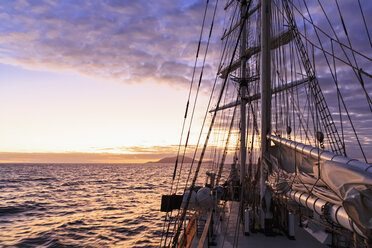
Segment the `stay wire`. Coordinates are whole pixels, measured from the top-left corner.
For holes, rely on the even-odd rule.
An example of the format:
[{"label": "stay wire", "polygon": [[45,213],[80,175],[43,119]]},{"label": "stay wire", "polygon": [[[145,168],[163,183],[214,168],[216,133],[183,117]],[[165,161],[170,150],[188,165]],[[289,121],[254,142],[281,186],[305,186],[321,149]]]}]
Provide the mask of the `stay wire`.
[{"label": "stay wire", "polygon": [[[371,74],[364,70],[356,67],[350,63],[339,57],[334,55],[325,49],[320,46],[316,44],[303,34],[300,32],[297,33],[310,44],[324,53],[330,56],[334,56],[337,60],[353,68],[354,69],[358,70],[358,73],[362,74],[369,77],[370,78],[372,78],[372,74]],[[342,43],[341,43],[334,39],[327,33],[316,25],[312,20],[310,20],[302,14],[294,4],[290,1],[289,2],[293,7],[302,17],[306,21],[313,26],[315,32],[319,31],[330,39],[334,40],[337,43],[341,46],[342,46],[350,50],[353,50],[350,47]],[[363,54],[353,49],[354,52],[360,56],[372,62],[372,58],[370,58]]]},{"label": "stay wire", "polygon": [[360,0],[358,0],[358,3],[360,10],[363,21],[366,31],[369,41],[371,47],[372,49],[372,43],[369,32],[368,27],[366,23],[366,22],[362,8],[360,2]]},{"label": "stay wire", "polygon": [[[372,101],[368,93],[365,88],[362,76],[359,72],[360,71],[354,68],[358,68],[359,68],[355,55],[354,50],[351,43],[343,17],[337,0],[335,0],[340,18],[341,22],[342,22],[346,38],[351,49],[350,50],[354,59],[355,67],[352,67],[353,71],[361,86],[364,93],[371,112],[372,112]],[[336,32],[331,23],[327,14],[320,1],[321,0],[317,0],[322,10],[323,14],[324,14],[329,25],[336,38],[336,42],[342,43],[341,42]],[[341,50],[342,50],[344,55],[349,63],[352,64],[351,60],[350,59],[343,46],[340,46]],[[334,60],[334,53],[332,49],[332,57]],[[335,39],[331,39],[331,44],[332,42]]]},{"label": "stay wire", "polygon": [[[214,185],[218,186],[219,178],[221,177],[220,173],[220,169],[222,173],[222,169],[221,166],[223,166],[225,159],[226,155],[225,152],[227,153],[228,146],[228,142],[232,130],[231,123],[232,122],[234,121],[235,111],[236,105],[233,111],[232,116],[232,118],[231,116],[231,109],[228,114],[225,115],[225,117],[224,122],[227,128],[230,122],[230,128],[225,130],[224,135],[221,141],[220,147],[224,147],[222,154],[220,152],[216,165],[215,172],[217,176],[215,179],[215,181]],[[232,99],[236,99],[236,97],[234,97],[235,94],[234,93],[232,98]],[[231,122],[229,117],[231,117],[232,119]],[[216,150],[220,148],[216,147]],[[221,129],[223,128],[221,127],[220,127]],[[225,144],[225,145],[222,144],[226,143]],[[228,91],[227,89],[226,92]]]},{"label": "stay wire", "polygon": [[[218,186],[220,178],[221,178],[223,168],[226,156],[227,155],[230,138],[233,127],[235,115],[236,114],[237,104],[234,108],[233,113],[232,115],[229,129],[228,134],[225,145],[221,160],[219,164],[218,174],[217,175],[215,185]],[[237,100],[239,96],[239,94],[238,93],[237,96]]]},{"label": "stay wire", "polygon": [[180,140],[178,148],[174,171],[172,180],[172,184],[171,188],[170,193],[172,193],[172,189],[177,169],[178,162],[178,158],[180,151],[180,147],[181,147],[184,130],[185,125],[188,113],[189,105],[193,86],[197,64],[200,47],[203,33],[205,24],[206,15],[208,7],[209,1],[210,0],[207,0],[206,3],[203,17],[202,26],[199,38],[198,46],[194,64],[192,75],[192,77],[189,90],[188,98],[186,106],[183,124],[181,134]]},{"label": "stay wire", "polygon": [[[209,0],[207,0],[206,3],[203,18],[202,25],[200,33],[197,51],[194,64],[191,82],[190,85],[187,103],[186,106],[184,118],[181,133],[178,149],[177,154],[172,180],[170,191],[170,195],[172,193],[174,181],[177,169],[179,156],[181,147],[182,146],[182,142],[184,131],[186,121],[188,112],[189,104],[191,96],[192,89],[194,81],[195,74],[198,58],[200,47],[201,42],[204,29],[206,16],[208,8]],[[166,223],[169,217],[169,214],[167,211],[165,218],[163,226],[161,239],[160,243],[160,247],[162,245],[165,228]],[[168,227],[168,232],[169,230],[169,225]],[[172,211],[171,213],[170,215],[172,215]],[[166,239],[165,242],[166,244]]]},{"label": "stay wire", "polygon": [[[327,133],[327,137],[332,141],[330,143],[332,151],[339,154],[343,152],[340,138],[332,116],[330,111],[324,99],[324,96],[319,85],[319,83],[316,77],[315,69],[311,65],[307,52],[304,50],[304,46],[300,36],[301,33],[299,32],[293,15],[293,11],[291,11],[289,5],[288,0],[282,1],[285,6],[285,12],[286,10],[288,24],[292,26],[293,32],[292,32],[295,36],[296,45],[301,53],[301,59],[304,66],[306,70],[307,75],[311,77],[311,82],[310,86],[312,93],[315,97],[317,102],[320,103],[317,110],[322,116],[322,121],[324,128]],[[314,29],[315,33],[316,33],[319,41],[318,30]],[[304,2],[305,5],[308,10],[305,0]],[[292,10],[294,7],[292,4]],[[327,57],[325,61],[328,61]]]},{"label": "stay wire", "polygon": [[[214,25],[215,17],[218,4],[218,0],[216,0],[216,2],[213,14],[211,25],[205,52],[204,56],[201,70],[199,80],[196,94],[193,107],[192,114],[190,120],[189,128],[188,133],[188,137],[189,137],[193,121],[196,107],[197,102],[199,94],[200,88],[202,82],[206,59],[208,52],[211,37]],[[178,188],[179,182],[183,164],[184,156],[185,158],[186,149],[187,144],[186,143],[184,151],[181,165],[180,170],[179,176],[177,180],[176,187],[176,191]]]},{"label": "stay wire", "polygon": [[[191,197],[191,193],[194,189],[196,180],[202,163],[205,151],[207,146],[211,131],[212,131],[217,114],[217,110],[213,116],[210,125],[206,139],[198,163],[191,186],[190,187],[190,194],[188,194],[188,195],[184,210],[182,213],[179,221],[177,230],[175,235],[173,238],[173,246],[174,248],[176,244],[181,231],[183,222],[185,218],[187,210]],[[241,25],[239,34],[238,39],[235,45],[232,57],[229,64],[228,71],[229,72],[231,71],[231,67],[234,60],[235,55],[243,29],[243,25]],[[218,99],[216,106],[216,109],[218,109],[225,89],[228,77],[227,76],[224,80]],[[245,14],[243,17],[243,22],[247,19],[247,15],[251,2],[250,0]],[[206,119],[206,115],[204,119],[205,120]],[[201,136],[201,132],[200,134],[199,138]]]},{"label": "stay wire", "polygon": [[[312,26],[313,26],[314,30],[316,29],[317,30],[330,39],[332,39],[339,45],[350,50],[351,50],[355,51],[353,52],[364,58],[370,61],[372,61],[372,58],[367,56],[361,52],[360,52],[337,40],[333,38],[325,31],[317,25],[315,24],[311,18],[310,19],[305,16],[292,1],[289,1],[289,2],[295,11],[305,20]],[[282,13],[284,12],[282,11],[278,10]],[[307,5],[308,4],[305,4],[305,8]]]},{"label": "stay wire", "polygon": [[[339,86],[338,85],[337,72],[335,59],[333,57],[333,64],[335,75],[335,81],[337,89],[337,101],[338,105],[339,115],[341,129],[342,145],[343,143],[345,154],[346,152],[345,142],[344,133],[343,123],[341,107],[340,94]],[[332,53],[334,53],[334,48],[333,43],[331,40]]]},{"label": "stay wire", "polygon": [[[180,179],[184,160],[187,147],[191,128],[195,111],[196,105],[203,76],[204,69],[210,43],[210,41],[213,29],[217,6],[218,6],[218,0],[216,0],[216,2],[213,14],[211,25],[209,32],[208,39],[205,52],[201,71],[199,79],[198,86],[194,102],[192,113],[190,120],[189,128],[186,141],[182,158],[181,165],[179,171],[179,175],[177,180],[176,187],[175,191],[177,192]],[[208,4],[209,0],[207,0],[206,9],[204,13],[203,22],[203,26],[204,28],[205,17],[207,12]],[[197,51],[197,58],[199,53],[201,40],[201,38],[200,37],[198,48]],[[196,60],[193,72],[193,80],[194,78],[195,71],[196,65]],[[169,222],[167,230],[167,234],[168,234],[170,225],[171,223]],[[201,37],[203,36],[202,35],[203,29],[201,32]],[[190,87],[190,91],[189,96],[191,93],[191,89]],[[178,160],[178,155],[177,158]]]},{"label": "stay wire", "polygon": [[[210,40],[213,28],[216,11],[218,4],[218,0],[216,2],[216,4],[214,10],[211,26],[211,28],[209,34],[207,45],[204,57],[202,69],[200,76],[199,81],[197,92],[195,99],[195,101],[189,128],[188,135],[189,137],[192,122],[195,110],[195,108],[200,87],[203,73],[204,68],[210,42]],[[180,166],[179,174],[176,186],[176,192],[178,189],[178,187],[182,170],[183,160],[182,158],[181,168]],[[187,146],[187,144],[186,143],[183,155],[183,159],[185,157],[185,153]],[[216,79],[212,91],[212,96],[213,94],[214,88],[216,83]],[[169,230],[169,228],[171,223],[168,224],[168,229],[167,234]],[[192,163],[193,164],[194,159],[195,161],[195,157],[194,155]],[[192,168],[192,165],[191,164],[190,172]]]},{"label": "stay wire", "polygon": [[[202,126],[197,143],[195,148],[194,153],[189,171],[187,179],[185,184],[184,191],[186,190],[189,179],[190,178],[196,156],[197,151],[199,146],[201,137],[206,120],[207,114],[208,116],[209,107],[211,103],[213,95],[216,85],[218,77],[218,74],[216,74],[215,78],[208,104],[202,125]],[[221,57],[219,68],[222,66],[224,57],[228,52],[227,50],[229,39],[227,39],[224,46]],[[231,25],[232,27],[232,23],[231,21]]]},{"label": "stay wire", "polygon": [[[353,123],[351,119],[350,115],[345,102],[342,95],[340,91],[340,98],[342,102],[348,118],[353,131],[354,135],[355,136],[361,152],[366,163],[368,163],[367,159],[361,144],[357,133]],[[335,81],[335,79],[334,74],[332,70],[328,59],[325,53],[323,52],[325,59],[330,70],[331,75],[334,81]],[[308,15],[312,22],[312,17],[305,1],[306,0],[304,0],[304,4],[307,10]],[[322,48],[324,51],[320,38],[316,29],[314,29],[315,33]]]}]

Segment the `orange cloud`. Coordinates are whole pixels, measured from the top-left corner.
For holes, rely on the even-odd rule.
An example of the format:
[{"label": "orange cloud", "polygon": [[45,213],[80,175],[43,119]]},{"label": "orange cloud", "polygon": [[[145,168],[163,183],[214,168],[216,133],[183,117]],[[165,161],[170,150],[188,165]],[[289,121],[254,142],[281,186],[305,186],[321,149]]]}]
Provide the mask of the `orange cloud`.
[{"label": "orange cloud", "polygon": [[174,154],[166,154],[162,153],[154,154],[124,154],[102,153],[83,153],[79,152],[59,153],[32,153],[10,152],[0,152],[0,163],[144,163],[150,161],[155,161],[167,156],[174,156]]}]

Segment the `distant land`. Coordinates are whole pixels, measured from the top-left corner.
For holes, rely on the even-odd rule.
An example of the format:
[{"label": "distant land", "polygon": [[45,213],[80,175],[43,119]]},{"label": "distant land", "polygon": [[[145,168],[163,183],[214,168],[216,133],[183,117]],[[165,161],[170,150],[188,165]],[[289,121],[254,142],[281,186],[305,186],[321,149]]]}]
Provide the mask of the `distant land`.
[{"label": "distant land", "polygon": [[[147,163],[175,163],[177,156],[173,156],[175,157],[169,157],[163,158],[157,161],[151,161]],[[192,158],[188,157],[185,156],[183,162],[186,163],[190,163],[192,162]],[[182,160],[182,156],[179,156],[179,162],[183,161]],[[197,160],[193,161],[196,162],[197,162]]]}]

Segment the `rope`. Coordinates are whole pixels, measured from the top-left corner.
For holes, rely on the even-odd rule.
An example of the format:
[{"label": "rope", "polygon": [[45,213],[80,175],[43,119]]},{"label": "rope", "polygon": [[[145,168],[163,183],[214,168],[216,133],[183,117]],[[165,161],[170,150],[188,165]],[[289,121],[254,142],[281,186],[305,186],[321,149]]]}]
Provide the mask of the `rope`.
[{"label": "rope", "polygon": [[[217,111],[215,111],[213,116],[203,148],[203,149],[200,156],[200,160],[198,161],[198,165],[196,169],[195,173],[190,189],[190,194],[188,196],[185,206],[185,211],[182,212],[178,226],[177,230],[174,237],[173,238],[172,246],[174,247],[176,244],[181,231],[183,222],[185,218],[190,199],[192,194],[191,193],[193,191],[198,174],[205,152],[212,129],[217,115]],[[243,25],[242,25],[239,33],[238,40],[235,45],[232,58],[231,58],[228,71],[230,71],[237,48],[241,35],[243,29]],[[217,110],[219,107],[227,81],[227,76],[224,80],[218,99],[216,107]],[[250,1],[246,12],[243,18],[243,20],[245,20],[247,15],[248,10],[251,2]]]},{"label": "rope", "polygon": [[[206,59],[208,52],[210,41],[213,29],[216,11],[218,3],[218,0],[216,0],[216,2],[213,14],[210,30],[207,43],[205,52],[201,69],[198,85],[194,103],[192,113],[190,120],[189,128],[188,133],[188,137],[189,137],[192,124],[194,118],[195,110],[199,93],[203,75]],[[182,171],[182,167],[186,151],[187,145],[187,143],[186,142],[180,170],[180,171],[176,186],[176,191],[177,191],[180,179],[181,171]],[[199,46],[198,48],[198,53],[199,51]]]},{"label": "rope", "polygon": [[[340,98],[347,114],[348,119],[354,133],[354,135],[356,138],[358,145],[366,163],[368,163],[366,156],[363,149],[360,141],[353,123],[350,116],[349,112],[345,103],[342,95],[340,91]],[[325,59],[330,70],[330,72],[335,83],[335,81],[336,81],[328,59],[325,53],[323,52]],[[315,28],[314,30],[315,32],[321,47],[324,52],[323,46],[319,37],[319,35]],[[311,13],[310,13],[308,8],[306,2],[304,1],[305,6],[307,10],[310,20],[313,21],[312,18]]]},{"label": "rope", "polygon": [[[369,97],[368,93],[365,88],[361,74],[359,77],[358,70],[354,69],[359,68],[357,61],[356,61],[354,49],[352,47],[350,39],[346,28],[342,14],[337,0],[336,1],[336,3],[338,11],[341,21],[343,25],[344,31],[347,38],[354,61],[355,64],[355,68],[353,67],[353,71],[356,77],[360,83],[364,93],[366,96],[367,102],[369,105],[370,110],[372,113],[372,105],[371,107],[372,102],[370,97]],[[333,27],[320,1],[318,0],[320,6],[326,18],[331,29],[335,36],[337,41],[341,43],[336,32]],[[340,46],[341,49],[348,62],[351,64],[351,62],[348,55],[345,50],[343,46]],[[333,47],[333,40],[331,38],[332,45],[332,49]],[[332,54],[334,54],[333,51]],[[334,55],[333,58],[334,60]]]},{"label": "rope", "polygon": [[[226,144],[225,144],[223,153],[219,168],[218,173],[216,179],[215,185],[218,186],[221,176],[225,160],[227,153],[228,148],[231,134],[234,122],[235,115],[237,106],[237,104],[234,108],[232,118],[231,116],[231,121],[229,129],[228,136],[226,140]],[[237,98],[238,100],[239,95],[238,93]]]},{"label": "rope", "polygon": [[372,49],[372,44],[370,36],[366,22],[362,8],[360,2],[360,0],[358,0],[358,3],[360,10],[364,25],[364,26],[366,30],[366,31],[369,41],[371,47]]},{"label": "rope", "polygon": [[[181,146],[183,137],[184,130],[188,112],[192,89],[194,81],[195,74],[201,42],[204,28],[207,10],[208,8],[209,0],[207,0],[205,6],[202,24],[202,27],[200,33],[198,45],[192,75],[192,77],[189,90],[188,98],[185,111],[183,123],[177,153],[172,180],[169,194],[172,194],[174,182],[176,174],[178,163]],[[165,226],[167,221],[172,215],[172,210],[171,213],[167,212],[164,220],[161,237],[160,246],[162,246],[163,239],[165,230]],[[166,235],[165,241],[165,245],[166,243],[168,235],[170,222],[169,222]],[[185,147],[185,151],[187,146],[187,142],[186,140]],[[182,162],[183,164],[184,155],[182,158]],[[188,134],[187,138],[188,136],[189,138],[189,132]]]}]

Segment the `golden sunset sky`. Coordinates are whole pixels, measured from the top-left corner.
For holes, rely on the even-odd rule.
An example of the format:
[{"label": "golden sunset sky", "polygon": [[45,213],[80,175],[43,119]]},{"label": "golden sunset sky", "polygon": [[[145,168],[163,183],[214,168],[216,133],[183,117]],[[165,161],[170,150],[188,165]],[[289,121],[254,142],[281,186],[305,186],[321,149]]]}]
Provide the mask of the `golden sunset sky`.
[{"label": "golden sunset sky", "polygon": [[[179,141],[192,67],[195,54],[204,2],[200,1],[60,1],[34,1],[19,0],[6,2],[0,6],[0,141],[0,162],[142,162],[159,159],[165,156],[174,156],[176,147]],[[202,95],[201,102],[206,101],[206,95]]]},{"label": "golden sunset sky", "polygon": [[[62,0],[13,0],[0,3],[0,163],[15,162],[44,163],[99,163],[108,162],[127,163],[153,161],[169,156],[175,156],[179,142],[204,12],[207,0],[110,0],[104,1]],[[223,8],[227,1],[220,0],[203,75],[202,86],[190,135],[190,146],[196,144],[209,95],[211,86],[216,74],[222,42],[220,38],[224,28],[226,18]],[[372,150],[370,111],[365,103],[353,100],[365,98],[352,73],[345,70],[339,70],[340,87],[366,151]],[[361,24],[358,5],[343,0],[341,5],[354,43],[362,53],[370,57],[372,44],[367,41],[366,31]],[[333,115],[338,115],[336,91],[330,88],[331,77],[326,63],[319,63],[316,68],[321,86]],[[205,27],[201,42],[200,55],[205,51],[213,7],[209,7],[207,13]],[[308,1],[314,16],[314,22],[321,26],[326,24],[316,1]],[[333,23],[340,21],[333,2],[324,1]],[[360,157],[356,141],[352,138],[345,140],[353,157]],[[362,0],[365,13],[372,12],[372,1]],[[358,65],[371,74],[370,62]],[[371,78],[365,80],[366,91],[371,92]],[[195,75],[199,76],[202,61],[199,57]],[[372,15],[366,15],[366,22],[371,23]],[[341,33],[343,27],[338,23],[336,30]],[[213,6],[218,1],[208,1]],[[351,138],[353,133],[345,131]],[[196,95],[193,90],[191,100]],[[324,55],[316,53],[317,58]]]}]

